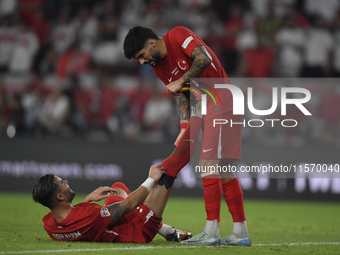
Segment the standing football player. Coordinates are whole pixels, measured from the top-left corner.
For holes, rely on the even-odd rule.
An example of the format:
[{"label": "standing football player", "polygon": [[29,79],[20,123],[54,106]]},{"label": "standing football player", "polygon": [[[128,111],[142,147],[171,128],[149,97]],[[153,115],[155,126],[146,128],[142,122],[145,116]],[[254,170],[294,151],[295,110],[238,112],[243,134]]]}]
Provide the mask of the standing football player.
[{"label": "standing football player", "polygon": [[[184,87],[189,85],[190,79],[199,78],[216,78],[223,79],[224,84],[232,84],[216,56],[208,46],[195,34],[190,30],[184,27],[176,27],[160,38],[149,28],[137,26],[130,29],[124,40],[124,54],[127,59],[136,59],[142,64],[149,64],[153,69],[157,77],[161,79],[166,86],[169,94],[176,97],[179,110],[181,131],[174,144],[178,147],[186,141],[190,143],[190,139],[182,139],[190,118],[190,102],[187,94],[180,92]],[[204,196],[207,219],[204,231],[196,236],[180,243],[199,245],[218,245],[251,246],[251,241],[247,228],[243,202],[243,194],[239,182],[234,173],[224,173],[208,172],[201,174],[204,188]],[[198,123],[190,123],[192,128],[197,124],[202,131],[203,139],[199,163],[200,169],[205,169],[209,166],[228,166],[240,159],[241,147],[241,125],[213,125],[214,119],[225,119],[237,123],[241,123],[241,116],[233,115],[232,96],[230,91],[226,89],[215,89],[222,100],[216,103],[211,99],[207,99],[207,113]],[[233,219],[234,225],[233,234],[221,239],[219,233],[220,214],[222,191]],[[166,174],[176,178],[182,166],[188,162],[188,157],[181,157],[177,155],[172,155],[161,164],[166,170]],[[188,153],[183,149],[183,153]]]}]

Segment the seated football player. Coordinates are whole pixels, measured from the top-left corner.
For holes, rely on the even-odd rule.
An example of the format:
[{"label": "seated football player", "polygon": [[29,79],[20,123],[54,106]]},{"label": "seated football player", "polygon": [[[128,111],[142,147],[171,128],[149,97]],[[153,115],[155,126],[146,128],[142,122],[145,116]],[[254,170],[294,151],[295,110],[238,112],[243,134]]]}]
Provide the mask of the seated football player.
[{"label": "seated football player", "polygon": [[[150,167],[149,176],[147,179],[138,189],[131,193],[123,183],[116,183],[111,187],[100,187],[87,196],[82,203],[73,206],[72,203],[75,194],[70,188],[67,181],[60,178],[52,174],[47,174],[41,177],[34,186],[32,191],[33,199],[51,210],[43,219],[45,229],[50,237],[56,241],[77,241],[100,242],[135,243],[147,243],[153,240],[157,232],[169,241],[181,241],[191,237],[191,233],[182,231],[162,223],[162,215],[170,194],[174,180],[173,176],[168,179],[164,173],[165,169],[160,165]],[[104,206],[91,202],[101,200],[106,198]],[[162,183],[158,182],[163,174],[164,174]]]}]

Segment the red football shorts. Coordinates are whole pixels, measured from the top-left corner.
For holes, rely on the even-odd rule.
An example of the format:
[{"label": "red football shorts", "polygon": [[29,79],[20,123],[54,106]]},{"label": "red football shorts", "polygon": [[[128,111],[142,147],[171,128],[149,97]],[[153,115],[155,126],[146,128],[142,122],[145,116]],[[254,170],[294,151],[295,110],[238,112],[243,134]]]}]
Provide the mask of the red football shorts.
[{"label": "red football shorts", "polygon": [[[115,242],[128,243],[147,243],[153,240],[153,239],[158,232],[162,225],[162,217],[157,216],[146,206],[143,204],[138,207],[132,212],[122,217],[116,222],[114,224],[112,229],[119,234]],[[120,202],[124,200],[124,198],[119,196],[109,196],[105,201],[105,206],[115,203]],[[121,182],[116,182],[110,187],[115,188],[122,188],[128,195],[132,192]]]},{"label": "red football shorts", "polygon": [[205,116],[203,117],[202,128],[202,136],[203,140],[201,150],[200,159],[218,159],[227,158],[231,159],[240,160],[241,154],[242,125],[242,115],[233,115],[232,112],[228,112],[213,118],[206,119]]},{"label": "red football shorts", "polygon": [[159,231],[162,225],[162,217],[158,217],[146,206],[143,204],[138,207],[132,212],[124,216],[114,223],[115,227],[114,226],[113,231],[117,232],[119,235],[115,241],[121,243],[148,243],[152,241],[155,236]]}]

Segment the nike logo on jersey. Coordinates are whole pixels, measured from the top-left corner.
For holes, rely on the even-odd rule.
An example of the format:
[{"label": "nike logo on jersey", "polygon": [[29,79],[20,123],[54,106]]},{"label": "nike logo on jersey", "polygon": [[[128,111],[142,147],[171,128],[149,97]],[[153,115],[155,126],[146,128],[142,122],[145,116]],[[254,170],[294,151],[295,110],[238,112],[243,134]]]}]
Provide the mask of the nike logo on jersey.
[{"label": "nike logo on jersey", "polygon": [[209,151],[213,150],[213,148],[209,149],[205,150],[207,149],[203,149],[203,153],[205,153]]},{"label": "nike logo on jersey", "polygon": [[168,80],[170,83],[172,81],[172,77],[171,76]]}]

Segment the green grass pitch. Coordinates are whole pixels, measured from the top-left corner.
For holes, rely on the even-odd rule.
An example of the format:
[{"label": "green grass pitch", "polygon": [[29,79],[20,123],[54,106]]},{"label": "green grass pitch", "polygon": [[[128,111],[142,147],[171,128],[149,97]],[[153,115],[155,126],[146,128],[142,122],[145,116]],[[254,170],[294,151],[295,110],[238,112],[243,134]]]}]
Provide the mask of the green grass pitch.
[{"label": "green grass pitch", "polygon": [[[18,194],[0,193],[1,212],[0,217],[0,254],[119,254],[193,254],[197,255],[204,254],[340,254],[340,203],[302,202],[244,200],[248,227],[254,246],[250,247],[183,247],[177,243],[167,242],[160,236],[156,236],[153,242],[146,245],[132,244],[53,242],[44,231],[41,219],[48,212],[47,208],[33,202],[30,194]],[[162,220],[168,224],[184,230],[191,230],[195,235],[203,231],[205,224],[205,212],[203,198],[199,199],[170,198]],[[221,238],[232,233],[232,221],[226,205],[222,203],[220,230]],[[77,195],[73,204],[79,203],[85,196]]]}]

